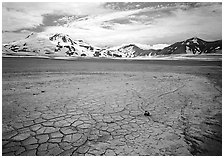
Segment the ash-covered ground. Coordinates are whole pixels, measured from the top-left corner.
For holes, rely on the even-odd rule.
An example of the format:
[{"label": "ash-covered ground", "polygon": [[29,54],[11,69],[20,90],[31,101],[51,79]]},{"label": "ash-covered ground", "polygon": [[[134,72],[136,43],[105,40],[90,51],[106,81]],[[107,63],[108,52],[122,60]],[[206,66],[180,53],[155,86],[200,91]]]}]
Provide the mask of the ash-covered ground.
[{"label": "ash-covered ground", "polygon": [[[97,59],[71,61],[29,58],[3,58],[2,91],[2,149],[3,155],[87,155],[106,155],[111,156],[120,155],[179,155],[222,155],[222,97],[221,61],[192,61],[188,60],[178,61],[134,61]],[[149,115],[144,115],[147,110]]]}]

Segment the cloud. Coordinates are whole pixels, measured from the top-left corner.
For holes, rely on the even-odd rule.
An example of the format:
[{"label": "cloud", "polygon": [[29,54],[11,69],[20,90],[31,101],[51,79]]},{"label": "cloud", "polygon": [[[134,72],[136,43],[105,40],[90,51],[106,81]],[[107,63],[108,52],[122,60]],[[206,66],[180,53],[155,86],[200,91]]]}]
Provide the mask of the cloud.
[{"label": "cloud", "polygon": [[102,3],[71,3],[41,3],[35,2],[25,3],[18,2],[20,3],[14,3],[10,2],[8,3],[3,3],[2,7],[3,26],[3,30],[6,31],[14,31],[18,29],[27,28],[31,28],[43,24],[43,15],[47,14],[62,15],[77,15],[100,14],[106,11],[108,11],[101,7]]},{"label": "cloud", "polygon": [[2,18],[3,22],[2,26],[3,31],[8,31],[17,30],[21,28],[30,28],[35,27],[41,24],[42,24],[42,17],[31,13],[29,14],[26,13],[22,11],[18,10],[10,10],[6,8],[3,7],[2,13],[3,12]]},{"label": "cloud", "polygon": [[[160,43],[169,44],[195,36],[197,36],[206,40],[216,40],[221,38],[222,22],[222,7],[221,3],[175,3],[164,5],[148,5],[151,3],[140,3],[141,6],[135,3],[130,7],[125,5],[129,5],[117,3],[118,7],[111,4],[109,8],[101,3],[43,3],[35,3],[35,5],[28,3],[24,5],[10,5],[3,3],[3,15],[6,15],[3,24],[3,29],[13,30],[26,27],[34,27],[43,24],[43,17],[47,17],[46,14],[51,14],[54,18],[59,17],[57,26],[43,26],[45,31],[41,34],[65,33],[70,35],[73,39],[82,39],[97,46],[114,46],[119,45],[122,43],[140,43],[149,45],[152,45]],[[52,24],[54,23],[45,21],[44,24]]]},{"label": "cloud", "polygon": [[173,16],[166,17],[157,19],[155,25],[154,23],[151,27],[151,32],[157,31],[161,34],[157,35],[162,37],[159,38],[169,38],[178,40],[191,37],[194,36],[199,36],[202,38],[209,40],[214,40],[218,38],[221,39],[222,22],[221,5],[217,4],[210,3],[210,5],[201,5],[197,7],[188,9],[189,10],[176,9],[178,10],[173,11]]},{"label": "cloud", "polygon": [[102,22],[110,21],[123,18],[127,18],[130,15],[132,15],[140,12],[144,10],[142,9],[138,9],[136,10],[120,11],[114,12],[110,12],[98,15],[90,15],[87,20],[86,18],[85,20],[71,22],[68,26],[69,27],[82,27],[91,28],[94,24],[94,26],[98,26],[102,24]]},{"label": "cloud", "polygon": [[10,42],[15,41],[26,38],[28,34],[29,36],[30,32],[24,32],[18,33],[10,32],[6,32],[2,34],[2,43],[5,44]]}]

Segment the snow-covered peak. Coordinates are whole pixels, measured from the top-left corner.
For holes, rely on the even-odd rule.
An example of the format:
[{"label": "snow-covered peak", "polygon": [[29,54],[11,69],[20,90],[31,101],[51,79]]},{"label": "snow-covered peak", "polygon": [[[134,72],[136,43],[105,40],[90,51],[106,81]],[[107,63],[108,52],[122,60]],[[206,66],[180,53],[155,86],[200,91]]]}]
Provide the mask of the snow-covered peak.
[{"label": "snow-covered peak", "polygon": [[115,46],[110,48],[112,50],[118,49],[124,47],[129,47],[134,46],[132,47],[136,46],[143,50],[147,50],[152,49],[157,50],[162,49],[169,46],[168,44],[159,44],[151,45],[136,43],[131,43],[127,44],[123,44],[119,46]]},{"label": "snow-covered peak", "polygon": [[193,43],[199,44],[197,38],[198,37],[194,37],[192,40]]},{"label": "snow-covered peak", "polygon": [[53,35],[54,36],[49,37],[49,40],[54,42],[57,43],[64,43],[68,44],[68,42],[71,46],[72,45],[74,44],[73,40],[68,36],[70,35],[65,34],[57,33]]},{"label": "snow-covered peak", "polygon": [[202,44],[206,44],[204,43],[206,42],[201,39],[197,37],[192,37],[194,38],[187,39],[186,42],[185,40],[183,44],[188,44],[186,45],[192,44],[201,45]]},{"label": "snow-covered peak", "polygon": [[209,42],[203,40],[197,37],[193,37],[193,38],[188,39],[184,41],[178,42],[177,42],[173,44],[168,47],[164,48],[159,54],[165,55],[176,54],[196,54],[209,53],[213,53],[217,51],[218,50],[222,49],[221,40],[217,41]]}]

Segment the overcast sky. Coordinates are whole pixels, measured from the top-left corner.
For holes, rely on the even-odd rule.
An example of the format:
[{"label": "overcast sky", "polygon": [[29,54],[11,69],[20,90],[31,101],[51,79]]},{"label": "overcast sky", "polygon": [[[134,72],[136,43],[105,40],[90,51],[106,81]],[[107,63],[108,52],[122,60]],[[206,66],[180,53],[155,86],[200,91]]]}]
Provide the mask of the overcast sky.
[{"label": "overcast sky", "polygon": [[31,32],[35,32],[44,34],[57,33],[64,33],[68,34],[74,39],[82,39],[87,42],[99,46],[116,46],[125,43],[159,44],[171,44],[175,42],[180,41],[196,36],[205,40],[217,40],[222,38],[222,3],[167,3],[161,2],[121,3],[123,2],[115,3],[86,3],[70,3],[39,3],[35,2],[25,3],[14,3],[6,2],[2,4],[2,22],[3,42],[15,40],[21,38]]}]

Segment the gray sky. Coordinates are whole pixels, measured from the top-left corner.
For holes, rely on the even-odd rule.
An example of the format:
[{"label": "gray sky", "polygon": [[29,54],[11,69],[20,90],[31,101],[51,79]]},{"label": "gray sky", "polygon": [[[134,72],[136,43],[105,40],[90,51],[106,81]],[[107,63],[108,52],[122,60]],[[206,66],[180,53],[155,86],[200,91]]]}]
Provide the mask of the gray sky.
[{"label": "gray sky", "polygon": [[100,2],[94,3],[87,2],[79,3],[55,3],[51,2],[47,3],[39,3],[35,2],[25,3],[15,3],[5,2],[2,6],[2,20],[3,42],[15,40],[23,37],[31,32],[37,32],[46,35],[53,33],[64,33],[68,34],[74,39],[81,39],[97,46],[116,46],[125,43],[159,44],[172,44],[172,43],[196,36],[206,40],[217,40],[222,38],[222,3],[182,3],[147,2],[135,3],[127,3],[122,2],[116,3],[104,3]]}]

